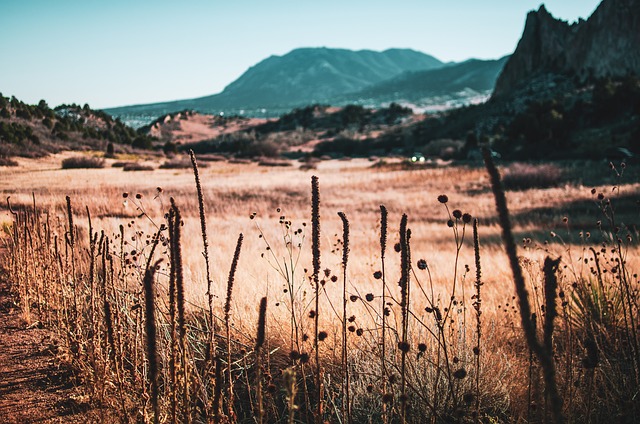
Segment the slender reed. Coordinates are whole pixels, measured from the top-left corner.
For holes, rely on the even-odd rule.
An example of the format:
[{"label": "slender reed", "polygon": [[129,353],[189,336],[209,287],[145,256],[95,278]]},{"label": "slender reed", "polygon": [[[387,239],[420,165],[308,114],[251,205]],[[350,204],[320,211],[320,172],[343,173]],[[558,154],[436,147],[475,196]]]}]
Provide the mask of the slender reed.
[{"label": "slender reed", "polygon": [[318,338],[320,284],[319,278],[320,268],[320,214],[319,210],[320,202],[318,176],[312,176],[312,211],[311,215],[312,229],[312,252],[313,272],[312,279],[314,286],[315,313],[314,318],[314,342],[316,373],[316,423],[322,423],[322,405],[321,372],[319,350],[319,342]]},{"label": "slender reed", "polygon": [[177,422],[177,390],[177,352],[178,348],[176,314],[177,307],[176,302],[176,273],[177,266],[176,262],[175,229],[176,224],[175,217],[175,210],[171,207],[168,214],[168,226],[170,249],[170,262],[169,285],[168,289],[169,293],[169,328],[170,338],[169,361],[170,390],[171,396],[170,400],[171,410],[171,422]]},{"label": "slender reed", "polygon": [[145,318],[146,344],[147,356],[149,364],[149,378],[151,386],[151,403],[153,408],[154,418],[154,423],[160,423],[159,395],[158,378],[159,361],[157,351],[156,327],[155,312],[155,290],[154,281],[155,271],[162,260],[157,260],[153,266],[147,268],[145,272],[144,283],[143,281],[145,296]]},{"label": "slender reed", "polygon": [[[560,258],[554,260],[546,256],[543,267],[545,296],[545,312],[543,332],[543,345],[547,355],[553,359],[553,343],[554,321],[557,316],[556,301],[558,284],[556,274],[560,262]],[[558,392],[554,394],[550,389],[549,381],[552,381],[555,387],[555,367],[549,369],[543,369],[544,373],[545,383],[547,387],[547,396],[551,401],[552,412],[555,417],[562,415],[562,402]]]},{"label": "slender reed", "polygon": [[[88,206],[85,206],[87,215],[89,234],[89,290],[88,319],[91,327],[88,333],[88,354],[91,367],[94,371],[97,369],[96,350],[97,320],[95,320],[96,298],[95,278],[96,268],[96,252],[98,237],[97,232],[94,237],[91,219],[91,215]],[[104,380],[95,375],[97,381],[102,381]]]},{"label": "slender reed", "polygon": [[407,229],[407,222],[408,218],[406,214],[403,214],[400,225],[400,232],[399,236],[400,240],[401,256],[401,277],[399,283],[401,294],[401,300],[400,304],[402,317],[401,340],[399,344],[399,348],[401,352],[401,394],[400,398],[401,414],[401,422],[406,423],[407,396],[406,391],[406,359],[409,348],[409,344],[407,340],[408,332],[409,298],[410,272],[411,268],[410,255],[410,230]]},{"label": "slender reed", "polygon": [[516,292],[518,298],[521,320],[525,338],[530,348],[539,360],[543,369],[547,391],[552,401],[554,419],[556,423],[564,423],[561,407],[562,403],[555,379],[555,367],[553,358],[541,344],[538,340],[531,315],[531,309],[528,298],[528,294],[522,270],[518,261],[517,250],[512,231],[505,193],[502,186],[500,174],[493,161],[489,150],[485,148],[483,152],[484,161],[489,175],[494,196],[500,225],[502,230],[502,238],[513,275]]},{"label": "slender reed", "polygon": [[176,258],[174,264],[176,268],[175,275],[176,284],[177,328],[178,337],[182,358],[181,362],[183,383],[182,400],[183,418],[184,422],[190,423],[191,419],[189,387],[189,374],[187,357],[186,329],[185,314],[185,302],[183,268],[181,240],[181,232],[182,222],[181,213],[173,198],[170,198],[171,206],[173,210],[174,218],[172,245],[172,256]]},{"label": "slender reed", "polygon": [[203,254],[205,259],[207,286],[208,306],[208,314],[210,331],[209,336],[209,341],[208,352],[209,360],[215,356],[215,334],[213,308],[213,297],[209,255],[208,244],[206,220],[205,215],[204,198],[200,180],[196,158],[193,150],[189,150],[195,181],[197,192],[202,239],[203,239]]},{"label": "slender reed", "polygon": [[230,316],[232,296],[233,286],[243,240],[243,234],[240,234],[238,238],[228,278],[227,291],[224,310],[225,316],[225,322],[227,345],[227,366],[228,394],[227,403],[228,401],[228,414],[229,418],[235,418],[235,414],[233,410],[234,396],[232,374],[232,357],[230,321]]},{"label": "slender reed", "polygon": [[[388,211],[384,205],[380,205],[380,223],[381,227],[380,232],[381,271],[382,287],[382,294],[381,327],[381,368],[382,390],[383,396],[387,396],[387,381],[386,358],[386,329],[387,325],[386,320],[387,315],[386,294],[386,283],[385,260],[387,241]],[[382,402],[382,415],[383,423],[386,423],[388,418],[386,410],[387,406],[386,402]]]},{"label": "slender reed", "polygon": [[266,326],[267,297],[263,297],[260,301],[259,310],[259,315],[255,350],[256,360],[256,382],[258,413],[258,424],[262,424],[264,421],[264,409],[262,393],[262,384],[263,374],[261,356],[261,350],[265,342]]},{"label": "slender reed", "polygon": [[215,361],[215,383],[214,387],[213,408],[213,413],[214,423],[218,423],[222,422],[221,410],[222,396],[223,381],[222,366],[222,362],[220,358],[216,356],[214,359]]},{"label": "slender reed", "polygon": [[342,422],[347,423],[351,422],[350,380],[347,353],[347,295],[346,291],[347,281],[347,268],[349,253],[349,222],[346,216],[343,212],[337,212],[343,223],[343,253],[342,257],[343,279],[343,305],[342,328],[342,354],[341,358],[342,370]]},{"label": "slender reed", "polygon": [[480,251],[478,231],[478,219],[473,219],[473,242],[476,273],[475,288],[476,290],[475,297],[473,304],[476,316],[476,345],[473,350],[475,358],[476,373],[475,380],[475,394],[474,417],[474,422],[478,423],[480,416],[480,361],[482,352],[481,347],[482,331],[481,320],[482,310],[481,312],[482,300],[481,296],[482,278],[480,256]]},{"label": "slender reed", "polygon": [[73,299],[73,308],[71,324],[72,332],[75,332],[78,316],[78,291],[76,277],[75,245],[75,229],[73,219],[73,213],[70,196],[66,196],[66,203],[68,222],[68,231],[66,235],[67,246],[71,249],[71,267]]}]

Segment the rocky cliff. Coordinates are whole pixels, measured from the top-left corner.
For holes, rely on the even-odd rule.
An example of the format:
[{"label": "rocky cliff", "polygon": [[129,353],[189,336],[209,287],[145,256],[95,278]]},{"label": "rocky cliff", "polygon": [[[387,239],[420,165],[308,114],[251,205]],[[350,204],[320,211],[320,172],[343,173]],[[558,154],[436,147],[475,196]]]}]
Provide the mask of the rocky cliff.
[{"label": "rocky cliff", "polygon": [[591,78],[614,77],[621,77],[631,74],[640,76],[640,0],[603,0],[587,21],[581,20],[572,24],[554,18],[543,5],[539,9],[528,14],[522,37],[517,47],[497,81],[493,96],[496,98],[506,96],[534,82],[546,81],[547,86],[553,84],[553,75],[568,77],[579,83],[583,83]]}]

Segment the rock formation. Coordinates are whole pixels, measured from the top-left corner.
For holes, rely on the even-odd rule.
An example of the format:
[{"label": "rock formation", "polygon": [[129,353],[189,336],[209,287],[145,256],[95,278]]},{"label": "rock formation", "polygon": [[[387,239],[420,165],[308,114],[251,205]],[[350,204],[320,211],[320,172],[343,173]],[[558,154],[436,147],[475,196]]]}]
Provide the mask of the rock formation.
[{"label": "rock formation", "polygon": [[581,20],[572,24],[554,18],[543,5],[536,11],[531,11],[527,16],[525,28],[517,47],[497,81],[493,96],[497,98],[507,96],[517,90],[537,82],[544,81],[548,85],[553,85],[553,76],[568,77],[581,84],[592,78],[621,77],[631,74],[640,76],[640,0],[603,0],[587,21]]}]

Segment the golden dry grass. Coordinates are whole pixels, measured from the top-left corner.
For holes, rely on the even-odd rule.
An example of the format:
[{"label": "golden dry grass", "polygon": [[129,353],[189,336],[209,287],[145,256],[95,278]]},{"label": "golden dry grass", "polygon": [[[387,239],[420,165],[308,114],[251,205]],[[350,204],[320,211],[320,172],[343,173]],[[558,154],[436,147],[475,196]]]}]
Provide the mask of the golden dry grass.
[{"label": "golden dry grass", "polygon": [[[458,221],[454,229],[446,225],[454,208],[479,219],[483,286],[483,323],[485,336],[493,346],[482,357],[485,380],[496,408],[511,409],[511,414],[523,416],[522,406],[507,405],[509,396],[524,396],[527,367],[526,358],[513,356],[513,341],[520,338],[511,272],[501,244],[494,203],[484,167],[461,166],[434,168],[405,167],[392,159],[389,166],[375,166],[365,158],[346,161],[323,161],[313,170],[215,162],[200,170],[207,217],[216,309],[221,311],[226,291],[226,281],[238,233],[244,233],[245,239],[235,279],[231,320],[240,341],[249,343],[255,331],[258,301],[265,296],[269,299],[268,338],[276,346],[287,346],[290,336],[287,282],[283,275],[295,268],[294,284],[298,291],[297,313],[301,316],[300,333],[312,332],[312,320],[305,319],[313,299],[309,276],[311,271],[310,182],[312,174],[320,178],[322,267],[341,277],[341,221],[336,212],[345,212],[351,225],[347,293],[358,298],[347,306],[365,331],[378,327],[379,315],[363,300],[370,293],[379,299],[380,283],[372,274],[380,269],[379,234],[380,228],[379,205],[384,204],[389,211],[389,239],[386,264],[389,293],[399,299],[400,258],[392,249],[398,241],[398,227],[402,213],[408,214],[414,270],[411,308],[424,323],[432,319],[423,310],[433,302],[445,308],[454,294],[459,305],[451,310],[452,350],[463,363],[470,363],[469,350],[472,334],[474,264],[471,227]],[[187,298],[193,306],[206,307],[206,279],[194,176],[190,169],[155,170],[130,173],[114,168],[83,170],[61,170],[59,164],[67,153],[38,160],[21,160],[19,167],[4,170],[0,188],[14,205],[30,205],[34,194],[40,211],[49,211],[50,219],[65,222],[64,197],[71,196],[77,225],[86,228],[85,207],[90,211],[94,228],[103,229],[107,235],[118,234],[120,224],[127,228],[129,246],[139,252],[137,273],[142,275],[148,251],[147,240],[165,220],[171,196],[177,201],[184,219],[182,240]],[[595,221],[603,219],[596,193],[602,192],[623,204],[620,217],[627,226],[637,217],[637,208],[629,207],[629,199],[640,194],[640,185],[633,177],[612,183],[607,164],[593,164],[592,174],[576,178],[559,187],[509,192],[507,196],[517,237],[533,239],[520,252],[535,310],[539,310],[542,259],[547,255],[562,256],[567,267],[561,270],[561,285],[567,287],[590,272],[584,261],[585,251],[592,241],[585,236],[589,231],[593,240],[603,236]],[[322,349],[325,356],[336,358],[338,345],[342,296],[340,278],[335,282],[327,281],[320,303],[322,327],[335,342]],[[362,372],[375,374],[377,365],[367,362],[366,352],[376,349],[365,339],[352,339],[354,367],[363,366]],[[628,269],[637,270],[640,263],[637,231],[623,246]],[[417,343],[430,337],[427,326],[414,325],[411,331],[411,341]],[[602,182],[593,195],[591,187],[582,184],[599,178]],[[167,287],[167,265],[159,271],[161,285]],[[418,270],[415,266],[417,259],[426,259],[428,270]],[[446,206],[436,200],[443,193],[449,197]],[[458,254],[454,231],[462,238]]]},{"label": "golden dry grass", "polygon": [[[211,163],[200,171],[206,206],[216,296],[224,299],[226,278],[237,235],[242,232],[246,237],[237,276],[236,319],[242,319],[244,312],[251,312],[249,322],[254,323],[254,306],[266,293],[277,299],[284,283],[271,264],[285,259],[284,226],[278,222],[281,215],[292,222],[292,231],[301,227],[304,235],[299,271],[310,267],[310,228],[301,226],[310,222],[310,175],[317,175],[320,181],[321,199],[323,267],[339,274],[341,254],[336,248],[342,232],[338,211],[345,212],[351,223],[351,263],[348,269],[352,294],[375,292],[373,272],[379,269],[379,205],[384,204],[389,211],[390,247],[398,241],[397,230],[402,213],[407,213],[412,234],[412,255],[414,259],[424,258],[428,262],[435,288],[449,293],[453,275],[456,249],[452,229],[447,227],[448,211],[436,200],[439,194],[448,194],[450,210],[459,209],[479,219],[486,307],[509,298],[513,292],[510,271],[500,244],[494,204],[485,170],[481,167],[447,167],[428,169],[373,168],[369,159],[355,159],[350,161],[321,161],[316,170],[301,170],[296,167],[274,168],[249,164]],[[183,244],[190,302],[204,305],[206,288],[195,186],[191,169],[161,170],[126,173],[118,168],[93,169],[64,170],[58,165],[69,153],[37,160],[23,159],[18,167],[4,169],[0,189],[15,204],[31,204],[33,192],[40,208],[57,211],[58,218],[62,220],[64,196],[70,195],[77,214],[85,216],[85,206],[90,209],[95,227],[116,234],[120,225],[133,223],[132,228],[151,234],[154,228],[146,217],[138,218],[140,205],[157,226],[162,223],[171,197],[180,205],[185,221]],[[568,184],[557,188],[508,192],[508,203],[515,222],[514,233],[524,236],[543,234],[553,245],[544,247],[559,255],[567,255],[568,249],[578,257],[582,251],[577,226],[567,230],[562,218],[566,216],[583,224],[586,231],[594,226],[582,216],[571,217],[571,204],[593,201],[594,218],[599,208],[588,186]],[[464,272],[464,265],[474,265],[469,225],[459,260],[458,272]],[[640,183],[630,182],[619,186],[622,194],[640,193]],[[536,212],[544,208],[556,210],[554,219],[541,221]],[[539,262],[545,252],[542,248],[519,252]],[[388,269],[395,273],[400,260],[390,253]],[[549,235],[551,230],[564,237],[566,244]],[[628,257],[633,261],[637,258],[637,247],[632,247]],[[271,245],[275,259],[265,250],[265,238]],[[144,195],[140,202],[134,198],[136,193]],[[124,192],[132,194],[127,200],[122,197]],[[265,235],[260,240],[258,226]]]}]

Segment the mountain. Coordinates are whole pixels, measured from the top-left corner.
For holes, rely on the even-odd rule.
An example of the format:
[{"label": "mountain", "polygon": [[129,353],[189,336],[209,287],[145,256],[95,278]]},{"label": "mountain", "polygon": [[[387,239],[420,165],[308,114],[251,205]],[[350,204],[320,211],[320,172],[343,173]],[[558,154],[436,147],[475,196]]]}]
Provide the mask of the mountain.
[{"label": "mountain", "polygon": [[406,71],[426,70],[443,66],[441,62],[431,56],[411,50],[394,49],[378,52],[366,50],[356,51],[322,48],[306,48],[294,50],[283,56],[271,56],[250,69],[228,86],[219,95],[198,99],[203,104],[210,102],[238,107],[262,107],[286,105],[297,105],[321,102],[345,92],[352,92],[393,77]]},{"label": "mountain", "polygon": [[374,103],[405,101],[414,103],[439,96],[465,96],[472,92],[478,93],[489,92],[494,88],[496,81],[508,58],[507,56],[497,60],[481,60],[473,59],[434,69],[419,71],[408,71],[388,80],[375,84],[355,93],[351,93],[343,97],[347,101],[356,101]]},{"label": "mountain", "polygon": [[530,12],[527,16],[523,34],[514,53],[506,64],[503,72],[498,79],[493,96],[497,98],[509,95],[535,82],[544,84],[544,88],[555,88],[554,76],[567,77],[580,84],[599,78],[617,78],[640,73],[640,0],[603,0],[588,20],[571,24],[553,17],[543,5],[536,11]]},{"label": "mountain", "polygon": [[331,98],[346,92],[354,92],[406,72],[439,68],[445,65],[432,56],[409,49],[391,49],[381,52],[366,50],[354,51],[343,49],[319,48],[299,48],[281,56],[271,56],[252,67],[218,94],[194,99],[145,105],[140,105],[109,109],[105,110],[113,115],[140,114],[158,115],[185,109],[194,109],[202,112],[217,113],[221,111],[238,111],[248,109],[281,109],[286,112],[293,107],[326,101]]}]

